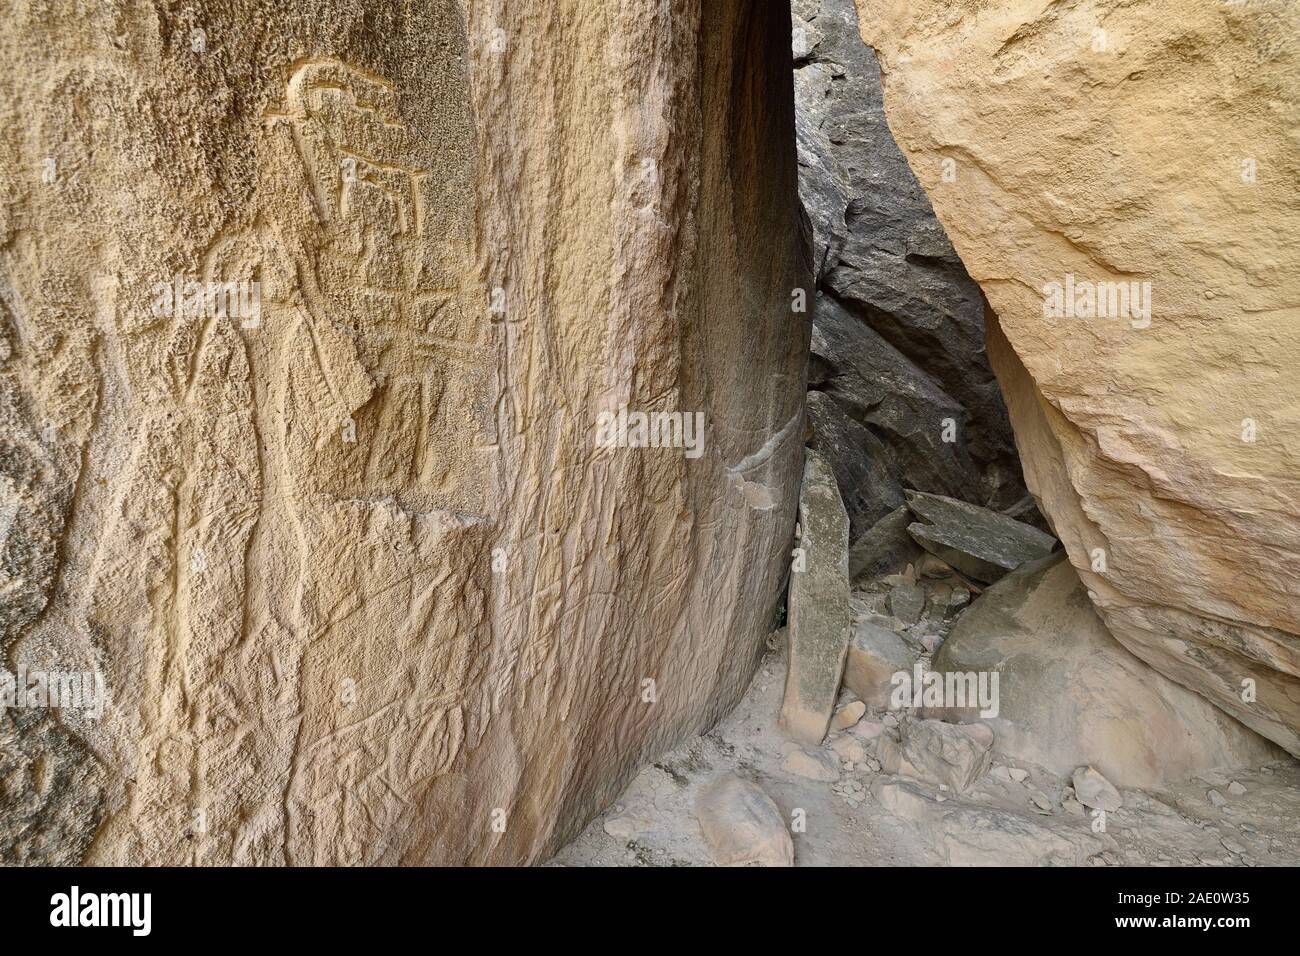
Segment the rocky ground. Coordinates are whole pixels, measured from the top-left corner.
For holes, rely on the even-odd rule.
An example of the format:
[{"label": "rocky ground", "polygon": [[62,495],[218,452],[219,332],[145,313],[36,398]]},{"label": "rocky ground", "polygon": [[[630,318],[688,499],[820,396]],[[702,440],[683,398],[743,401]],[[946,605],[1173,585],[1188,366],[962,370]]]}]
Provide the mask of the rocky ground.
[{"label": "rocky ground", "polygon": [[998,760],[967,794],[955,796],[936,784],[881,773],[877,759],[850,759],[873,749],[858,729],[833,734],[821,751],[806,753],[785,739],[776,725],[785,665],[783,653],[773,650],[737,709],[709,733],[691,739],[639,773],[615,804],[550,861],[554,866],[712,866],[711,852],[697,822],[696,803],[703,788],[718,775],[733,773],[762,787],[788,821],[798,807],[805,811],[806,830],[792,834],[795,866],[901,866],[957,864],[990,865],[1077,863],[1096,865],[1238,865],[1293,866],[1300,863],[1300,764],[1289,758],[1250,770],[1203,775],[1159,792],[1122,789],[1123,807],[1110,814],[1105,835],[1092,834],[1089,818],[1062,805],[1070,781],[1034,767]]},{"label": "rocky ground", "polygon": [[[663,866],[790,862],[798,866],[1018,865],[1122,865],[1291,866],[1300,862],[1300,762],[1274,751],[1248,768],[1206,770],[1156,787],[1112,787],[1097,771],[1054,771],[987,746],[993,735],[986,725],[944,723],[875,698],[870,708],[846,687],[840,695],[832,728],[821,747],[806,748],[792,742],[778,724],[787,669],[785,629],[771,635],[769,652],[741,704],[709,733],[689,740],[640,772],[619,800],[551,861],[556,866]],[[927,554],[909,563],[902,572],[858,578],[852,593],[854,643],[848,659],[850,673],[866,639],[885,628],[925,667],[957,625],[981,605],[983,586]]]}]

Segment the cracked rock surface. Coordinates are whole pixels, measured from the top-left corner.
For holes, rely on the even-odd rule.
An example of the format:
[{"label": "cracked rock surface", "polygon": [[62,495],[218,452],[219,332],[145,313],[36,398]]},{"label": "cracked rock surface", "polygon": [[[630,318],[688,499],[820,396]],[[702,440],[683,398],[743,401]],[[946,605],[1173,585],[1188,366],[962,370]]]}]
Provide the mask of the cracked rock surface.
[{"label": "cracked rock surface", "polygon": [[[0,719],[0,864],[516,864],[539,860],[583,826],[647,759],[714,722],[745,691],[774,618],[789,553],[799,479],[808,321],[790,310],[792,290],[812,283],[797,194],[788,10],[761,2],[598,5],[576,17],[551,4],[223,0],[187,5],[123,3],[17,5],[0,26],[0,666],[102,673],[110,697],[98,721],[65,712]],[[622,409],[700,416],[704,442],[694,458],[677,448],[597,448],[597,416]],[[208,283],[258,290],[257,314],[209,306]]]}]

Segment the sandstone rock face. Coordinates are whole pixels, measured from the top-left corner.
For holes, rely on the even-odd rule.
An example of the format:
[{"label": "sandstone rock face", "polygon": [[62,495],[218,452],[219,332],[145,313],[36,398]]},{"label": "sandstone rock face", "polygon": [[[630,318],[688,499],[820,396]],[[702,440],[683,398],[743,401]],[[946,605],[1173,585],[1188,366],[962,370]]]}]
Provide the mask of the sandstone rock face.
[{"label": "sandstone rock face", "polygon": [[[797,206],[788,14],[769,4],[524,4],[500,2],[347,5],[330,0],[226,0],[181,10],[139,3],[21,8],[0,34],[0,484],[0,664],[9,669],[101,672],[110,696],[101,718],[36,709],[0,726],[0,862],[279,864],[529,862],[555,847],[611,798],[642,761],[721,715],[744,689],[772,620],[794,528],[808,326],[791,311],[791,289],[812,283]],[[702,429],[685,448],[596,447],[600,413],[621,409],[699,416]]]},{"label": "sandstone rock face", "polygon": [[816,443],[834,467],[850,517],[854,540],[901,503],[903,487],[953,496],[1001,510],[1026,496],[1006,412],[984,350],[984,300],[978,286],[966,273],[886,124],[875,54],[861,42],[852,0],[795,0],[794,13],[795,82],[801,194],[812,224],[819,293],[815,301],[809,407]]},{"label": "sandstone rock face", "polygon": [[1300,241],[1300,159],[1293,136],[1300,108],[1300,38],[1290,3],[1191,5],[1175,0],[1137,4],[1098,0],[1072,6],[1024,2],[858,0],[862,35],[880,54],[890,125],[971,275],[980,282],[998,321],[990,331],[990,354],[1006,394],[1028,482],[1114,635],[1137,656],[1293,752],[1300,755],[1300,474],[1299,279],[1291,267]]},{"label": "sandstone rock face", "polygon": [[[935,673],[998,674],[997,714],[984,720],[993,731],[995,751],[1067,776],[1083,765],[1092,765],[1118,786],[1158,788],[1212,768],[1257,765],[1281,755],[1274,746],[1197,695],[1165,677],[1134,656],[1110,635],[1087,597],[1073,567],[1059,554],[1012,572],[982,595],[957,623],[933,659]],[[977,719],[978,706],[948,712],[955,719]]]}]

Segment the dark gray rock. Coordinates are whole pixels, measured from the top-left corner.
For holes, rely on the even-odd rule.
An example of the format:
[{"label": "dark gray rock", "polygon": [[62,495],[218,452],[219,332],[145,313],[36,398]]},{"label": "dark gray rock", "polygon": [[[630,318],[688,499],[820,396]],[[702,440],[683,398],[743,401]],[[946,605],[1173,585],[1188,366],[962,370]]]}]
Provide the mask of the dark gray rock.
[{"label": "dark gray rock", "polygon": [[895,476],[893,463],[883,442],[866,426],[854,420],[843,406],[824,393],[814,390],[808,393],[807,410],[814,437],[812,446],[825,457],[835,476],[850,522],[850,538],[854,540],[888,514],[904,505],[903,487]]},{"label": "dark gray rock", "polygon": [[[979,470],[960,438],[967,430],[967,411],[943,391],[927,374],[834,299],[820,294],[816,302],[811,347],[809,387],[823,392],[879,439],[886,451],[889,471],[905,486],[955,495],[970,488]],[[872,522],[882,516],[870,515]]]},{"label": "dark gray rock", "polygon": [[907,625],[918,623],[925,609],[926,603],[926,592],[920,585],[901,583],[893,586],[889,593],[889,606],[891,615],[899,621]]},{"label": "dark gray rock", "polygon": [[1000,514],[953,498],[908,491],[906,495],[909,509],[921,520],[908,526],[909,534],[923,547],[966,576],[985,583],[992,583],[1023,564],[1047,556],[1057,543],[1055,538],[1033,527]]},{"label": "dark gray rock", "polygon": [[797,159],[800,170],[801,198],[813,228],[814,276],[820,281],[828,269],[839,260],[848,237],[844,215],[850,201],[844,173],[834,155],[832,146],[822,126],[825,111],[831,104],[835,80],[831,72],[822,64],[808,64],[795,73],[796,98],[804,106],[796,114]]},{"label": "dark gray rock", "polygon": [[[881,99],[879,67],[873,52],[860,39],[853,0],[798,0],[793,6],[796,115],[801,195],[813,228],[819,294],[814,302],[814,339],[810,386],[834,400],[889,450],[888,466],[897,483],[999,509],[1015,506],[1026,494],[1010,426],[997,384],[984,354],[985,301],[977,284],[967,275],[888,128]],[[865,530],[851,503],[860,488],[841,486],[857,535]],[[842,450],[816,443],[842,478],[853,471],[835,462]],[[952,422],[949,441],[943,441],[945,421]]]},{"label": "dark gray rock", "polygon": [[869,578],[901,569],[924,553],[906,530],[913,519],[905,504],[888,513],[852,542],[849,554],[849,570],[851,582],[863,578]]},{"label": "dark gray rock", "polygon": [[1023,498],[1008,507],[1001,509],[1001,513],[1016,520],[1033,526],[1047,533],[1054,535],[1054,530],[1038,508],[1036,501],[1031,494],[1026,494]]}]

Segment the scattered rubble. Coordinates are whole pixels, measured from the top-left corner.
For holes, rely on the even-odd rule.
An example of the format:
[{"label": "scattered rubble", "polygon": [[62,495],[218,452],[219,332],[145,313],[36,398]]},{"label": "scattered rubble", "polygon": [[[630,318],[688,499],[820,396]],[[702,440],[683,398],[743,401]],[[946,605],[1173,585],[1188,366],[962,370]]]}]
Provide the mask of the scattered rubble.
[{"label": "scattered rubble", "polygon": [[[1300,857],[1300,763],[1149,669],[1106,635],[1062,556],[1041,556],[1003,574],[988,590],[948,557],[908,555],[901,563],[863,552],[857,558],[880,573],[848,581],[847,522],[825,463],[813,453],[801,503],[804,570],[792,574],[787,641],[774,634],[769,655],[737,709],[714,729],[642,771],[612,810],[557,856],[551,865],[1090,865],[1295,865]],[[987,714],[951,697],[950,673],[974,677],[999,675],[1000,697]],[[939,703],[910,692],[919,686],[939,694]]]},{"label": "scattered rubble", "polygon": [[[789,773],[781,767],[792,745],[777,723],[785,668],[783,648],[768,655],[739,706],[708,733],[692,738],[641,771],[609,811],[560,852],[550,865],[646,866],[711,866],[716,861],[697,815],[697,796],[720,774],[733,773],[756,784],[772,800],[791,839],[795,866],[1072,865],[1241,865],[1294,866],[1300,863],[1300,763],[1287,756],[1262,767],[1237,770],[1222,786],[1222,805],[1213,806],[1201,779],[1172,782],[1155,791],[1125,788],[1121,810],[1107,814],[1104,833],[1091,832],[1100,821],[1076,800],[1070,778],[1027,763],[1011,762],[993,752],[993,766],[963,793],[913,778],[886,774],[874,751],[891,713],[871,712],[848,731],[831,734],[820,751],[840,762],[837,778],[825,782]],[[1045,812],[1034,801],[1035,790],[1053,803]],[[1232,780],[1246,792],[1226,797]],[[845,747],[862,747],[862,759]],[[1245,853],[1225,847],[1226,838]]]},{"label": "scattered rubble", "polygon": [[984,724],[953,724],[935,720],[906,719],[900,723],[897,734],[882,734],[877,749],[885,773],[904,775],[963,792],[988,769],[991,759],[990,749],[993,742],[993,733]]},{"label": "scattered rubble", "polygon": [[880,778],[873,787],[873,795],[885,810],[913,824],[919,836],[927,842],[946,866],[984,866],[992,864],[1014,866],[1083,865],[1096,855],[1118,847],[1112,837],[1092,833],[1086,824],[1061,820],[1043,821],[1025,812],[963,800],[946,799],[911,782],[899,779]]}]

